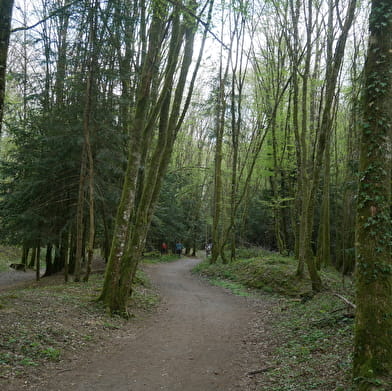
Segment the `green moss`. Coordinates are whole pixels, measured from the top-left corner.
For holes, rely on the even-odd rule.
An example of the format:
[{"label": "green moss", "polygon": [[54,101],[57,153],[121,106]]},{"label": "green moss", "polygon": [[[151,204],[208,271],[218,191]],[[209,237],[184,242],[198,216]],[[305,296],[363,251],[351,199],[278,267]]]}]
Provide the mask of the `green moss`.
[{"label": "green moss", "polygon": [[[226,265],[219,263],[211,265],[206,262],[200,263],[193,271],[208,278],[211,283],[229,289],[235,294],[254,294],[258,291],[274,295],[271,297],[263,297],[263,300],[272,302],[271,310],[273,314],[270,337],[275,343],[266,360],[270,365],[259,390],[278,391],[301,390],[307,391],[334,390],[347,391],[351,390],[351,372],[352,358],[351,353],[353,320],[341,299],[324,290],[306,302],[292,298],[312,290],[309,277],[301,281],[295,277],[297,262],[292,258],[265,252],[259,256],[254,256]],[[321,272],[324,285],[352,300],[352,285],[347,283],[342,292],[342,278],[333,268]]]},{"label": "green moss", "polygon": [[222,280],[220,279],[210,279],[210,281],[213,285],[222,287],[229,290],[236,295],[241,296],[248,297],[246,296],[251,296],[251,292],[248,291],[250,290],[245,289],[243,285],[234,282]]},{"label": "green moss", "polygon": [[[241,259],[229,264],[216,263],[211,265],[207,262],[203,262],[195,267],[194,272],[209,278],[227,280],[241,284],[246,288],[255,289],[290,297],[297,297],[307,292],[311,291],[311,281],[307,276],[303,279],[299,279],[296,274],[297,261],[291,257],[285,257],[275,253],[263,251],[258,257],[253,256],[247,259]],[[341,285],[341,276],[333,269],[321,271],[322,279],[326,286],[334,289]]]}]

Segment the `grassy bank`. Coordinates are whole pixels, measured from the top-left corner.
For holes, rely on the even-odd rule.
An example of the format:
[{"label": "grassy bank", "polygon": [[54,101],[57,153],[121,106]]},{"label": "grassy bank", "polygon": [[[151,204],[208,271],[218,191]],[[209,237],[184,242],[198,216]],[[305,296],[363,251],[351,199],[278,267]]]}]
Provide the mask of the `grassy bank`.
[{"label": "grassy bank", "polygon": [[[295,259],[291,257],[286,257],[276,253],[263,250],[240,250],[238,256],[238,261],[225,265],[221,263],[209,264],[208,260],[198,265],[194,270],[198,274],[211,279],[227,280],[236,283],[238,283],[247,288],[260,290],[269,293],[277,294],[289,297],[299,297],[305,295],[311,291],[311,281],[307,276],[303,279],[299,279],[295,276],[297,264]],[[342,276],[333,269],[329,268],[321,271],[324,288],[328,290],[351,292],[351,282],[347,279],[344,288],[342,282]]]},{"label": "grassy bank", "polygon": [[151,252],[149,253],[145,253],[142,260],[143,263],[151,264],[160,263],[166,263],[175,261],[179,259],[178,255],[174,254],[161,254],[158,252]]},{"label": "grassy bank", "polygon": [[[96,301],[102,287],[103,279],[102,274],[93,274],[88,283],[62,283],[62,275],[43,279],[38,283],[32,283],[30,288],[9,290],[0,294],[0,389],[2,382],[15,377],[28,381],[29,376],[37,376],[39,372],[46,368],[50,368],[51,364],[60,362],[69,355],[79,355],[87,348],[93,344],[98,345],[113,337],[114,330],[120,333],[128,327],[131,327],[131,323],[119,317],[109,317],[100,303]],[[142,272],[138,272],[137,280],[129,310],[136,318],[141,317],[150,312],[158,303],[158,295],[152,289],[147,278]]]},{"label": "grassy bank", "polygon": [[351,357],[353,318],[353,311],[336,294],[340,294],[353,301],[351,281],[346,281],[343,287],[341,275],[332,269],[322,271],[324,291],[312,297],[309,279],[300,280],[295,277],[296,260],[266,251],[241,251],[239,260],[229,265],[201,263],[193,271],[210,280],[213,284],[223,286],[236,294],[253,296],[262,301],[265,295],[272,296],[277,300],[273,308],[272,324],[269,325],[270,335],[260,332],[254,343],[262,346],[266,343],[265,339],[269,338],[270,351],[255,351],[255,354],[268,355],[267,361],[263,358],[262,371],[254,375],[259,391],[335,391],[349,391],[351,382]]}]

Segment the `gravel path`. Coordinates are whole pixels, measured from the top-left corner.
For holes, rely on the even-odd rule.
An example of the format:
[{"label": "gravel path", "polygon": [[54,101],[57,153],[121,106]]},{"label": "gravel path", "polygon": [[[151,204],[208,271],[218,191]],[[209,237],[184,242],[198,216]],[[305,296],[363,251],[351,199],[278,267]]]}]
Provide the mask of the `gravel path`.
[{"label": "gravel path", "polygon": [[11,287],[22,285],[26,283],[35,281],[36,276],[36,272],[34,270],[18,271],[10,268],[10,271],[5,271],[0,273],[0,291],[8,289]]},{"label": "gravel path", "polygon": [[255,316],[252,300],[232,295],[220,288],[211,286],[191,275],[190,270],[199,260],[184,259],[173,263],[153,265],[148,268],[148,272],[163,298],[159,311],[148,319],[141,321],[138,327],[132,329],[125,335],[118,336],[109,344],[71,362],[61,371],[55,373],[36,389],[55,391],[67,390],[100,391],[156,391],[160,390],[175,391],[222,391],[252,389],[245,386],[243,379],[249,362],[249,352],[245,349],[243,341]]}]

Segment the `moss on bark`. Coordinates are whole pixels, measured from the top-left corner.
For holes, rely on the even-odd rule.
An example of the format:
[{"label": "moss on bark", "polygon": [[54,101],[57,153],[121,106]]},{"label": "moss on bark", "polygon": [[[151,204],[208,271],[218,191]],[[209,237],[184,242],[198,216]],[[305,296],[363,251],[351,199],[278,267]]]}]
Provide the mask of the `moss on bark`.
[{"label": "moss on bark", "polygon": [[357,310],[355,326],[354,377],[357,391],[382,390],[390,389],[392,382],[392,240],[391,201],[392,119],[391,113],[392,95],[392,5],[391,1],[373,0],[369,23],[370,35],[367,58],[364,72],[363,107],[363,116],[360,164],[360,173],[356,233],[356,246]]}]

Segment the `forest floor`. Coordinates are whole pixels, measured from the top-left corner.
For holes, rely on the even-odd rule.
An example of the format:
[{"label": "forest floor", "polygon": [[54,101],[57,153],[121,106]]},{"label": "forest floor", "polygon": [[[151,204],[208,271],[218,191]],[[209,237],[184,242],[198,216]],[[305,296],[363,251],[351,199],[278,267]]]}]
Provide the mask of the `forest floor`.
[{"label": "forest floor", "polygon": [[[102,391],[106,390],[125,391],[229,391],[348,390],[348,386],[340,388],[344,381],[344,374],[335,370],[340,361],[332,356],[333,369],[320,356],[321,352],[314,351],[314,357],[305,354],[303,346],[296,347],[297,353],[285,349],[288,340],[292,341],[294,336],[287,335],[287,329],[279,327],[276,320],[286,316],[287,299],[269,294],[255,294],[234,295],[227,289],[211,285],[205,280],[191,274],[191,270],[201,260],[186,258],[174,262],[145,265],[144,270],[153,283],[152,287],[142,282],[135,295],[132,310],[134,317],[131,321],[106,316],[99,305],[91,301],[99,292],[103,276],[94,275],[88,285],[71,283],[66,286],[61,282],[61,276],[45,279],[38,283],[30,283],[22,290],[23,284],[0,273],[0,320],[0,389],[6,391],[37,390],[57,391],[65,390]],[[288,377],[293,381],[283,383],[276,379]],[[22,279],[28,279],[28,273],[18,272]],[[317,335],[325,342],[324,335]],[[311,366],[307,359],[314,361]]]},{"label": "forest floor", "polygon": [[[233,295],[219,287],[215,287],[192,275],[190,271],[200,260],[184,259],[172,263],[148,265],[147,271],[161,296],[160,304],[154,312],[148,315],[139,313],[134,321],[109,325],[102,331],[99,320],[94,314],[87,319],[83,317],[75,320],[78,315],[65,305],[61,308],[50,308],[51,300],[44,292],[41,296],[41,310],[36,308],[35,294],[20,297],[20,290],[3,290],[3,302],[10,298],[18,301],[3,304],[1,324],[3,335],[9,344],[18,343],[3,329],[7,326],[20,328],[15,335],[24,327],[27,334],[30,323],[33,329],[38,318],[42,325],[42,340],[53,340],[59,332],[66,338],[75,339],[57,361],[41,363],[39,359],[44,343],[25,341],[25,350],[30,349],[30,365],[26,365],[26,356],[23,362],[13,366],[14,371],[5,372],[0,379],[0,389],[5,390],[89,390],[144,391],[165,390],[175,391],[252,390],[253,377],[258,375],[248,373],[254,371],[262,373],[268,365],[263,356],[251,354],[253,349],[266,352],[273,343],[267,331],[273,300],[260,301]],[[80,344],[80,337],[86,334],[87,328],[95,325],[96,330],[88,330],[95,341],[93,345],[86,342]],[[55,355],[60,349],[46,348],[47,355]],[[27,278],[28,274],[20,271],[20,278]],[[72,330],[62,330],[71,322]],[[257,330],[253,330],[254,322],[258,322]],[[39,344],[41,351],[33,352]],[[256,342],[255,332],[261,338]],[[15,277],[11,281],[15,289]],[[7,285],[0,278],[0,284]]]}]

